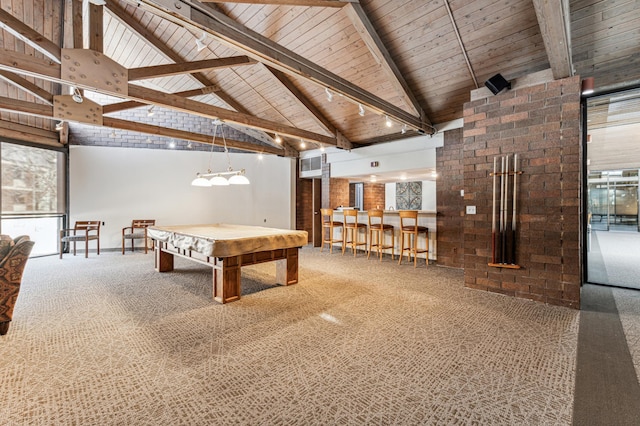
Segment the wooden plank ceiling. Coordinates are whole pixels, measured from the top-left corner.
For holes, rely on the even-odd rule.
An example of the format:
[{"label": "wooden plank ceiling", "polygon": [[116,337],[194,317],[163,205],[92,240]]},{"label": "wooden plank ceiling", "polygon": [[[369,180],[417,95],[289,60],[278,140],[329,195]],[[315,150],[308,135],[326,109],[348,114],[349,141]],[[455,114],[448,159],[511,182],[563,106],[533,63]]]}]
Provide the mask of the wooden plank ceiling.
[{"label": "wooden plank ceiling", "polygon": [[[295,155],[303,140],[309,149],[324,144],[347,148],[436,131],[438,125],[461,117],[463,104],[469,100],[469,93],[498,72],[509,80],[551,67],[555,79],[575,74],[595,77],[597,87],[609,89],[640,81],[640,6],[637,1],[562,0],[554,3],[543,0],[314,0],[241,0],[230,2],[184,0],[107,0],[104,6],[78,0],[0,0],[0,118],[0,136],[16,138],[32,127],[35,134],[56,138],[53,95],[69,94],[71,85],[109,95],[111,105],[104,107],[104,126],[131,129],[136,124],[108,118],[115,112],[148,104],[210,118],[216,117],[252,136],[258,151],[266,144],[281,155]],[[128,95],[120,95],[109,89],[62,79],[60,48],[92,48],[128,70]],[[143,131],[202,142],[208,135],[178,133],[168,127],[150,126]],[[385,123],[385,115],[393,122],[390,128]],[[251,151],[251,144],[237,144]],[[199,38],[205,48],[196,47]]]}]

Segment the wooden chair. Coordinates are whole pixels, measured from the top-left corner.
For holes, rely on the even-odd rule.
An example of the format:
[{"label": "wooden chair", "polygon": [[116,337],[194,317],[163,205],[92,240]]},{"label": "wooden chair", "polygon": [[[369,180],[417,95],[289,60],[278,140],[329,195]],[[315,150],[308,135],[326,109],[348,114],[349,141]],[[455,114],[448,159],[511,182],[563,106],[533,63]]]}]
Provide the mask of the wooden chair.
[{"label": "wooden chair", "polygon": [[[429,236],[429,231],[427,227],[421,226],[418,225],[418,211],[414,210],[399,210],[400,224],[400,246],[401,252],[399,258],[399,264],[401,264],[405,251],[410,262],[412,253],[413,254],[414,260],[414,267],[417,267],[417,253],[427,253],[426,259],[426,263],[428,266]],[[421,234],[424,234],[426,243],[426,248],[422,249],[418,249],[418,239]],[[405,235],[407,239],[405,247]]]},{"label": "wooden chair", "polygon": [[148,252],[148,244],[147,227],[155,225],[155,220],[133,220],[131,226],[122,229],[122,254],[125,255],[125,240],[131,240],[131,249],[134,253],[134,244],[136,239],[142,239],[144,242],[144,251],[146,255]]},{"label": "wooden chair", "polygon": [[[354,257],[356,253],[357,246],[364,245],[366,251],[367,241],[367,225],[363,223],[358,223],[358,210],[354,209],[347,209],[343,211],[344,219],[344,240],[342,250],[342,254],[344,255],[347,244],[351,245]],[[359,241],[358,238],[360,230],[364,230],[364,241]]]},{"label": "wooden chair", "polygon": [[[375,209],[368,211],[368,230],[369,246],[367,259],[369,258],[372,250],[375,248],[380,261],[382,261],[382,257],[384,250],[391,249],[392,260],[394,259],[395,249],[394,251],[395,233],[395,229],[393,225],[388,224],[384,224],[384,214],[383,210]],[[386,245],[384,242],[385,232],[391,231],[391,243]],[[374,241],[374,235],[375,237],[375,244]]]},{"label": "wooden chair", "polygon": [[[326,208],[321,210],[322,228],[322,240],[321,253],[323,249],[325,244],[328,243],[330,248],[330,253],[332,253],[333,243],[338,242],[344,245],[344,231],[343,222],[333,220],[333,210]],[[341,233],[341,239],[335,238],[334,231],[335,229],[339,229]]]},{"label": "wooden chair", "polygon": [[20,289],[23,272],[34,242],[30,240],[28,236],[19,236],[12,241],[10,237],[3,235],[0,245],[0,250],[2,253],[0,260],[0,335],[5,335],[8,331],[15,305]]},{"label": "wooden chair", "polygon": [[60,259],[62,259],[64,247],[65,243],[73,242],[73,254],[76,255],[76,242],[85,242],[85,258],[88,258],[89,241],[95,240],[97,244],[97,254],[100,255],[100,226],[101,222],[96,220],[92,220],[88,221],[76,221],[74,227],[60,230]]}]

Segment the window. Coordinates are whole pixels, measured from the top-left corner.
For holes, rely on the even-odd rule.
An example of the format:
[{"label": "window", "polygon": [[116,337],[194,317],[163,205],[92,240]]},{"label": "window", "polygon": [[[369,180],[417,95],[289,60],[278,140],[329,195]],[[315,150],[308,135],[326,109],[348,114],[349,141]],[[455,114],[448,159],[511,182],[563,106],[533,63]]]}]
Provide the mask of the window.
[{"label": "window", "polygon": [[57,151],[8,143],[0,142],[1,177],[0,182],[1,190],[0,203],[1,209],[0,232],[15,237],[19,235],[28,235],[36,243],[31,255],[57,254],[59,229],[62,227],[65,210],[65,154]]}]

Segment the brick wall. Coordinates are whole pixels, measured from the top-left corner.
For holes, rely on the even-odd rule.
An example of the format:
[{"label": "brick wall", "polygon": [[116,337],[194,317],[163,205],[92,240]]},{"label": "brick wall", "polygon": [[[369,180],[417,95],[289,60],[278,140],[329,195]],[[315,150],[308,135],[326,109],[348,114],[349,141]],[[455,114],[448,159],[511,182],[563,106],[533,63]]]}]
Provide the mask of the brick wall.
[{"label": "brick wall", "polygon": [[[477,214],[464,216],[464,274],[466,286],[568,307],[579,308],[581,275],[580,240],[580,145],[579,141],[580,79],[578,76],[508,91],[502,94],[465,103],[464,112],[464,145],[463,152],[465,204],[477,206]],[[493,157],[515,153],[519,154],[519,168],[524,173],[519,176],[516,262],[522,269],[495,268],[487,265],[491,260],[491,222]]]},{"label": "brick wall", "polygon": [[330,178],[330,186],[329,190],[330,194],[330,203],[329,207],[334,208],[334,209],[339,206],[350,206],[350,188],[348,179],[336,178]]},{"label": "brick wall", "polygon": [[312,242],[313,238],[313,180],[309,179],[301,179],[299,176],[299,167],[296,167],[296,230],[304,230],[308,232],[308,242]]},{"label": "brick wall", "polygon": [[455,129],[444,133],[444,146],[436,149],[436,167],[438,178],[436,190],[437,208],[437,265],[460,268],[464,268],[464,243],[463,220],[465,208],[464,200],[460,193],[464,187],[463,170],[463,129]]},{"label": "brick wall", "polygon": [[378,208],[383,209],[385,208],[385,184],[373,183],[364,183],[364,195],[363,210],[370,210]]}]

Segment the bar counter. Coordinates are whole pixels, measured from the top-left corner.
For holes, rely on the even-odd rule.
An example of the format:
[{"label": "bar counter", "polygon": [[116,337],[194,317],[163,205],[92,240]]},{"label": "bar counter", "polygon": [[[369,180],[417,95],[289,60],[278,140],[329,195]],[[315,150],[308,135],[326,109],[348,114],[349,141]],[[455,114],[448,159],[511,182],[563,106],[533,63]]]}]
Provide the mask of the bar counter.
[{"label": "bar counter", "polygon": [[[435,261],[437,252],[436,241],[436,211],[424,211],[420,210],[418,213],[418,225],[429,228],[429,259]],[[394,226],[395,238],[394,243],[396,256],[400,253],[399,237],[400,233],[400,219],[398,214],[398,210],[384,210],[383,222]],[[362,223],[368,225],[368,211],[358,211],[358,223]],[[336,209],[334,212],[334,220],[344,222],[343,209]],[[424,244],[423,237],[421,237],[418,243],[420,248]],[[418,258],[425,258],[425,253],[419,253]],[[391,252],[386,249],[385,253]],[[388,241],[389,236],[386,236]]]}]

